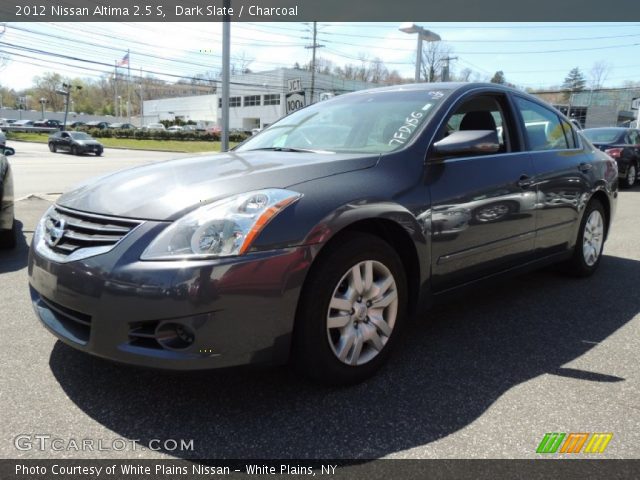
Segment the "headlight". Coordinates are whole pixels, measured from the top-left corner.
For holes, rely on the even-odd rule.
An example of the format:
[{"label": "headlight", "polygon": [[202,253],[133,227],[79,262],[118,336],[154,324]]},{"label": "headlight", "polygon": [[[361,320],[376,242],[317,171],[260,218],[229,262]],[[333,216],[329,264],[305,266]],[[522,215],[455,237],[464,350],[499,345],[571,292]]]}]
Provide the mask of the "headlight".
[{"label": "headlight", "polygon": [[141,260],[163,260],[193,258],[208,258],[241,255],[247,252],[258,235],[273,217],[298,200],[302,195],[296,192],[278,189],[266,189],[238,195],[201,207],[178,220],[161,232],[142,254]]}]

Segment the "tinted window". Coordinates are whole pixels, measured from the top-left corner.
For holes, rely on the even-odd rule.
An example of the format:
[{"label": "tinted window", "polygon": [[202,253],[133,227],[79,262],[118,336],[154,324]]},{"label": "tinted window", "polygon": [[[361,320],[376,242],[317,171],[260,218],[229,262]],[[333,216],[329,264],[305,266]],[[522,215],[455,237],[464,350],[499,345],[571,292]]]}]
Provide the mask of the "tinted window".
[{"label": "tinted window", "polygon": [[530,150],[538,151],[574,148],[570,147],[566,137],[558,115],[553,111],[538,104],[524,99],[520,97],[516,97],[516,103],[521,113],[524,122],[525,134]]},{"label": "tinted window", "polygon": [[610,129],[604,128],[602,129],[589,129],[583,131],[584,136],[589,140],[594,143],[619,143],[621,135],[621,130],[617,129]]}]

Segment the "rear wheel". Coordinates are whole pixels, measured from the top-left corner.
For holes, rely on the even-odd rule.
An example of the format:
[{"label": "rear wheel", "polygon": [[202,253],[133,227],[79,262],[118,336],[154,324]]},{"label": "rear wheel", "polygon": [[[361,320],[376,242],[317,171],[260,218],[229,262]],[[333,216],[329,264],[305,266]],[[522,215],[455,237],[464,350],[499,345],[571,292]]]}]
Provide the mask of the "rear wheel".
[{"label": "rear wheel", "polygon": [[74,144],[71,148],[71,154],[76,155],[80,154],[78,152],[78,150],[77,148]]},{"label": "rear wheel", "polygon": [[628,189],[634,186],[636,182],[638,172],[637,167],[635,163],[631,163],[628,167],[627,169],[627,173],[625,177],[625,185]]},{"label": "rear wheel", "polygon": [[96,149],[95,155],[97,156],[101,156],[103,154],[103,150],[101,149],[97,150]]},{"label": "rear wheel", "polygon": [[587,206],[582,219],[572,259],[566,265],[568,273],[577,276],[585,277],[593,274],[599,265],[601,259],[606,230],[606,216],[602,204],[597,199],[592,199]]},{"label": "rear wheel", "polygon": [[297,314],[292,358],[296,368],[313,379],[332,384],[353,384],[364,380],[374,374],[384,363],[397,340],[405,317],[407,298],[407,283],[402,263],[393,248],[376,236],[365,234],[350,234],[337,246],[320,257],[310,273],[302,293]]},{"label": "rear wheel", "polygon": [[51,143],[49,143],[48,146],[49,146],[49,150],[53,153],[56,153],[57,150],[55,144]]}]

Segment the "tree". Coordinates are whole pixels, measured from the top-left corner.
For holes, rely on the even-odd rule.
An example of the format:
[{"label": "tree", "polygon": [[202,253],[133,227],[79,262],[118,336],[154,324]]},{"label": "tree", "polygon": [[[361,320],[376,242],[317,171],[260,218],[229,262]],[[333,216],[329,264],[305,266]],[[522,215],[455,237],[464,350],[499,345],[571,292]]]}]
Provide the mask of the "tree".
[{"label": "tree", "polygon": [[423,44],[422,59],[422,75],[429,82],[434,82],[440,80],[442,69],[448,62],[453,50],[450,46],[440,41],[436,42],[426,42]]},{"label": "tree", "polygon": [[590,88],[594,89],[598,89],[602,87],[605,80],[611,68],[611,64],[603,60],[595,62],[590,71],[589,76],[589,80]]},{"label": "tree", "polygon": [[496,71],[490,81],[491,83],[502,84],[500,85],[506,84],[506,79],[503,71]]},{"label": "tree", "polygon": [[584,90],[586,84],[586,80],[583,74],[578,67],[574,67],[565,78],[563,83],[562,88],[572,93],[577,92]]}]

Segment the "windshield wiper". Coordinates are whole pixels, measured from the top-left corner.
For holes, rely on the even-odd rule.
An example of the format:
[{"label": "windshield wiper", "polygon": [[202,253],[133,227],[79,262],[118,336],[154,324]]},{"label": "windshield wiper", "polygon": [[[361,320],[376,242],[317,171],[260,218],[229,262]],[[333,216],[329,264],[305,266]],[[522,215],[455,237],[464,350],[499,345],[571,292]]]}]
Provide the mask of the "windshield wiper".
[{"label": "windshield wiper", "polygon": [[270,151],[287,152],[310,153],[320,153],[327,154],[335,152],[324,150],[307,149],[292,147],[261,147],[263,148],[258,148],[246,150],[247,151]]}]

